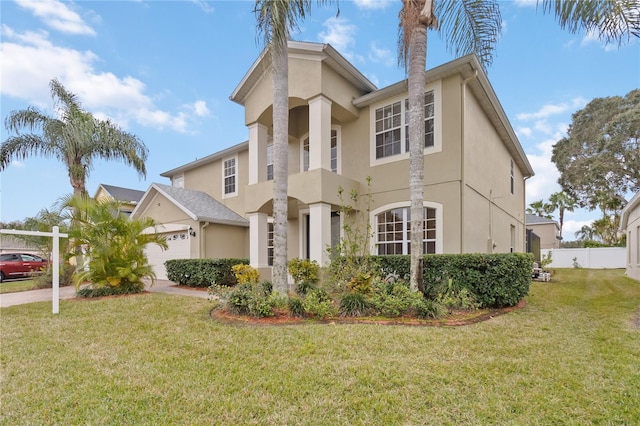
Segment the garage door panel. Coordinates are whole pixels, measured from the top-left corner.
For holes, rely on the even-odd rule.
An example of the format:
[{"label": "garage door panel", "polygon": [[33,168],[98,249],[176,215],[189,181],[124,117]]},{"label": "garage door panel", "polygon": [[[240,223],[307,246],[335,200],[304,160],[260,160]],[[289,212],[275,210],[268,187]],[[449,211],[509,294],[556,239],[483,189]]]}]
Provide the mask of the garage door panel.
[{"label": "garage door panel", "polygon": [[165,251],[156,244],[150,244],[145,247],[145,253],[157,279],[167,280],[167,274],[164,262],[171,259],[185,259],[190,258],[190,239],[187,231],[181,231],[159,234],[166,239],[168,247]]}]

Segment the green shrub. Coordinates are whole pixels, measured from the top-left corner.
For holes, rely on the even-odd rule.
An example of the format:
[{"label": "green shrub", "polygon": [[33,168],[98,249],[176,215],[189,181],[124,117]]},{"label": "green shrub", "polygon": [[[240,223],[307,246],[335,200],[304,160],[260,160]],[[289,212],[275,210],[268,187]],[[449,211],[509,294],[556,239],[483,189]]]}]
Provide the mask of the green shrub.
[{"label": "green shrub", "polygon": [[232,270],[236,279],[238,285],[249,284],[253,285],[258,283],[260,275],[258,271],[254,268],[247,264],[240,263],[232,266]]},{"label": "green shrub", "polygon": [[331,299],[325,291],[321,289],[315,289],[308,292],[302,303],[305,313],[310,316],[319,319],[324,319],[336,315],[336,309]]},{"label": "green shrub", "polygon": [[313,284],[318,283],[320,266],[315,260],[311,261],[308,259],[293,258],[288,263],[288,272],[292,277],[295,284],[306,283]]},{"label": "green shrub", "polygon": [[117,285],[119,286],[109,286],[91,287],[87,287],[77,290],[76,295],[82,298],[92,298],[128,294],[134,294],[142,292],[144,289],[144,285],[140,282],[138,286],[131,284],[127,286]]},{"label": "green shrub", "polygon": [[[427,298],[436,299],[440,290],[452,279],[461,287],[465,288],[476,297],[476,301],[481,308],[514,306],[528,293],[531,280],[531,272],[533,265],[533,258],[531,254],[521,253],[505,253],[503,254],[448,254],[426,255],[424,259],[424,278],[425,294]],[[410,267],[410,256],[375,256],[377,262],[384,271],[393,271],[400,276],[405,276]]]},{"label": "green shrub", "polygon": [[341,298],[340,302],[339,311],[341,316],[362,316],[366,314],[368,308],[368,304],[366,300],[365,295],[361,293],[350,292],[346,294]]},{"label": "green shrub", "polygon": [[371,299],[371,305],[378,315],[389,317],[396,317],[406,314],[413,305],[424,296],[420,293],[411,291],[404,283],[395,283],[390,285],[384,284],[380,291],[376,292]]},{"label": "green shrub", "polygon": [[[75,266],[65,263],[59,265],[59,286],[70,286],[73,282],[73,274],[75,271]],[[52,288],[53,276],[53,272],[51,267],[48,270],[41,274],[32,276],[34,287],[39,289],[44,288]]]},{"label": "green shrub", "polygon": [[287,300],[287,304],[290,315],[296,317],[303,317],[305,313],[304,305],[303,303],[303,299],[295,295],[291,295]]},{"label": "green shrub", "polygon": [[433,319],[442,317],[447,314],[447,309],[441,304],[435,301],[426,298],[422,298],[422,300],[418,302],[414,305],[415,312],[417,317],[425,319]]},{"label": "green shrub", "polygon": [[233,287],[214,285],[210,286],[208,290],[209,294],[218,298],[224,307],[232,313],[240,315],[247,315],[259,318],[273,316],[275,308],[280,308],[285,306],[285,300],[276,293],[272,293],[272,287],[270,281],[264,281],[257,284],[244,283]]},{"label": "green shrub", "polygon": [[213,284],[217,284],[223,286],[233,286],[237,284],[236,278],[232,270],[233,266],[239,264],[249,264],[249,259],[229,258],[223,259],[175,259],[169,260],[164,263],[167,271],[167,276],[169,280],[181,285],[196,287],[208,287]]},{"label": "green shrub", "polygon": [[480,306],[476,301],[476,297],[467,288],[455,285],[453,280],[449,279],[447,286],[439,293],[436,300],[450,310],[474,310]]}]

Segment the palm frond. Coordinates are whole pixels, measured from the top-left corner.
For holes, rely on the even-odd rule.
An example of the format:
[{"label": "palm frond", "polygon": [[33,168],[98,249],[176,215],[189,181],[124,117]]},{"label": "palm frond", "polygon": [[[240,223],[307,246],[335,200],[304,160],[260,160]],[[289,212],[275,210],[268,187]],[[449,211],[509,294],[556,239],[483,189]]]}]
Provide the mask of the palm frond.
[{"label": "palm frond", "polygon": [[502,27],[502,21],[498,0],[441,0],[436,3],[436,15],[439,19],[440,25],[438,31],[448,49],[453,51],[457,57],[472,53],[476,54],[485,69],[492,64],[495,46],[498,40]]},{"label": "palm frond", "polygon": [[562,28],[574,33],[583,29],[588,33],[596,33],[601,41],[607,44],[616,42],[619,46],[625,42],[630,41],[631,37],[640,37],[640,0],[538,0],[542,5],[544,13],[553,14]]}]

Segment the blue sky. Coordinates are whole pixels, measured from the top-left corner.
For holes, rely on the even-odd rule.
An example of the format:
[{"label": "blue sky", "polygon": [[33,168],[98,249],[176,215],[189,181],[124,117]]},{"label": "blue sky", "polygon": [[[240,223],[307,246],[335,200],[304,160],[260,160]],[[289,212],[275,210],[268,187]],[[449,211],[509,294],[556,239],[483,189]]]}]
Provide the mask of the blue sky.
[{"label": "blue sky", "polygon": [[[79,97],[85,108],[100,118],[108,117],[143,140],[150,150],[147,179],[141,180],[134,171],[119,163],[97,161],[86,185],[92,195],[100,183],[146,190],[152,182],[169,183],[158,174],[246,140],[249,134],[243,123],[243,109],[228,98],[263,48],[256,35],[253,1],[15,1],[1,0],[0,5],[1,34],[0,55],[0,79],[2,123],[10,111],[33,105],[53,114],[48,83],[54,76]],[[536,0],[502,1],[503,32],[496,48],[494,62],[488,70],[489,79],[537,175],[527,183],[527,203],[543,198],[560,189],[557,184],[558,172],[550,161],[552,145],[564,136],[572,114],[596,97],[623,95],[640,86],[640,43],[635,39],[621,47],[604,45],[588,33],[571,34],[560,29],[554,18],[536,10]],[[330,43],[380,88],[405,78],[404,70],[396,65],[397,19],[401,1],[341,0],[339,18],[335,17],[335,6],[315,7],[293,38],[297,40]],[[0,221],[10,221],[36,215],[41,208],[50,208],[60,196],[72,192],[65,169],[57,160],[34,157],[13,163],[0,174]],[[427,67],[431,68],[453,59],[436,33],[429,33]],[[573,239],[573,232],[598,217],[598,212],[579,211],[565,216],[565,239]],[[7,131],[2,127],[1,140],[7,139]]]}]

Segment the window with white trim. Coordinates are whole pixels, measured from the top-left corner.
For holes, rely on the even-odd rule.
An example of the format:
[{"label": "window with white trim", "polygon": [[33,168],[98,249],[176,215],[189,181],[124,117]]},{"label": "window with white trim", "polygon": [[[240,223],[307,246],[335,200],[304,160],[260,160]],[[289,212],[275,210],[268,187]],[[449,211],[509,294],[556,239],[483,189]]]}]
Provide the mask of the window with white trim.
[{"label": "window with white trim", "polygon": [[310,144],[309,137],[307,136],[303,139],[302,146],[302,171],[307,171],[309,170],[310,156]]},{"label": "window with white trim", "polygon": [[274,176],[273,173],[274,169],[273,160],[273,144],[269,144],[268,146],[267,144],[266,160],[267,164],[267,180],[273,180]]},{"label": "window with white trim", "polygon": [[331,171],[337,174],[338,170],[338,133],[337,129],[332,129],[331,132]]},{"label": "window with white trim", "polygon": [[[376,242],[378,255],[403,255],[410,254],[411,239],[410,230],[411,226],[410,207],[398,207],[383,212],[376,215]],[[423,227],[423,249],[425,254],[429,254],[436,253],[437,245],[437,229],[436,208],[428,207],[423,207],[424,218]]]},{"label": "window with white trim", "polygon": [[[408,126],[409,122],[408,107],[408,98],[403,101],[399,101],[380,107],[375,110],[375,159],[385,158],[409,152],[409,143]],[[435,147],[435,96],[433,90],[425,93],[424,105],[425,115],[425,137],[424,144],[425,148]],[[401,143],[404,139],[405,143]]]},{"label": "window with white trim", "polygon": [[514,167],[514,163],[512,159],[510,162],[510,192],[513,196],[515,189],[515,182]]},{"label": "window with white trim", "polygon": [[267,261],[269,266],[273,266],[274,250],[274,225],[272,221],[267,222]]},{"label": "window with white trim", "polygon": [[232,196],[237,194],[237,161],[236,156],[228,159],[224,160],[223,165],[223,197]]}]

